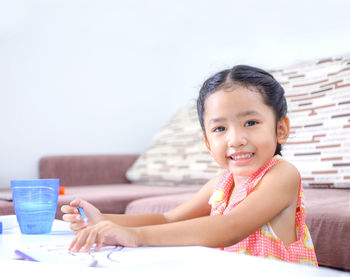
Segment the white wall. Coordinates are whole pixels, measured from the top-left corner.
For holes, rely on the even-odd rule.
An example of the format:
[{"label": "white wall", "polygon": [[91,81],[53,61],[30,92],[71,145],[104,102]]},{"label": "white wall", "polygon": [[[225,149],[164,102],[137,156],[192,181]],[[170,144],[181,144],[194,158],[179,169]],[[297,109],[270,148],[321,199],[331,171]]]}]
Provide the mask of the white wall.
[{"label": "white wall", "polygon": [[95,0],[0,0],[0,187],[8,187],[11,179],[37,178],[38,161],[41,156],[59,154],[140,153],[147,147],[153,135],[179,107],[183,107],[195,99],[201,83],[212,73],[238,63],[250,64],[268,69],[279,67],[307,59],[328,57],[350,52],[350,2],[346,0],[296,0],[292,1],[254,0],[236,1],[188,0]]}]

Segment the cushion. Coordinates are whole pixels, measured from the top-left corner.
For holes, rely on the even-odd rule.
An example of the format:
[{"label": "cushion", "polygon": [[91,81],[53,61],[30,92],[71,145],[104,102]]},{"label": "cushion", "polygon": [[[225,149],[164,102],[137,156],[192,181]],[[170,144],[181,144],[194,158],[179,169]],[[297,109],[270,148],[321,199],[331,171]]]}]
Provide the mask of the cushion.
[{"label": "cushion", "polygon": [[305,197],[306,219],[306,223],[310,231],[316,254],[319,265],[328,266],[345,270],[350,270],[350,250],[349,252],[350,244],[350,215],[349,211],[350,197],[350,189],[322,189],[308,188],[304,190]]},{"label": "cushion", "polygon": [[42,157],[39,162],[39,178],[60,178],[60,186],[66,187],[71,186],[85,186],[89,185],[94,186],[97,184],[115,184],[128,183],[128,181],[125,177],[125,172],[134,162],[139,155],[135,154],[110,154],[108,155],[98,154],[92,155],[69,155],[47,156]]},{"label": "cushion", "polygon": [[174,116],[153,138],[148,148],[126,172],[126,176],[131,182],[136,183],[159,185],[175,185],[184,184],[188,185],[203,184],[218,173],[223,171],[210,155],[205,145],[201,128],[198,119],[196,108],[194,103],[188,107],[186,107],[177,112]]},{"label": "cushion", "polygon": [[350,182],[350,59],[350,55],[308,62],[271,72],[285,89],[288,103],[289,116],[291,120],[291,134],[282,152],[283,156],[294,164],[299,169],[305,187],[350,188]]},{"label": "cushion", "polygon": [[[133,201],[128,204],[125,210],[125,214],[129,214],[152,213],[163,213],[175,208],[184,202],[190,199],[196,192],[189,192],[185,193],[181,193],[172,195],[165,195],[161,196],[149,197],[138,199]],[[194,187],[193,185],[188,187]]]},{"label": "cushion", "polygon": [[2,200],[0,200],[0,216],[2,215],[6,215],[15,214],[13,205],[12,201]]},{"label": "cushion", "polygon": [[[350,188],[350,64],[350,55],[301,63],[290,67],[270,71],[285,89],[291,123],[291,133],[286,145],[284,145],[282,153],[285,158],[295,164],[301,173],[304,187]],[[132,183],[172,185],[185,184],[203,184],[209,179],[224,171],[215,162],[205,147],[195,105],[193,102],[189,107],[183,108],[155,135],[148,148],[128,170],[126,176]]]}]

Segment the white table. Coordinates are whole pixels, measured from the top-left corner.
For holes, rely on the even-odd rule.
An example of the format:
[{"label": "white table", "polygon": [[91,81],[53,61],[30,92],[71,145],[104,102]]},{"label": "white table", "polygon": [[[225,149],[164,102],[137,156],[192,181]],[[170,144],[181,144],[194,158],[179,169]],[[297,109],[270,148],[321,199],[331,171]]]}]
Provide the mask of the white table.
[{"label": "white table", "polygon": [[8,271],[16,277],[19,273],[26,274],[34,271],[36,276],[69,276],[95,276],[99,273],[101,277],[114,276],[176,276],[180,277],[185,276],[196,276],[207,275],[250,276],[320,276],[324,277],[343,276],[350,276],[350,273],[323,268],[317,269],[312,267],[271,260],[231,253],[204,247],[146,247],[130,249],[135,259],[131,262],[127,260],[109,268],[97,268],[78,265],[66,264],[55,264],[40,262],[30,262],[19,260],[13,251],[17,246],[24,245],[29,243],[34,244],[60,242],[69,243],[75,235],[70,231],[67,223],[56,219],[53,226],[53,230],[50,234],[40,235],[21,235],[16,221],[15,216],[0,216],[0,221],[3,221],[3,233],[0,237],[0,267],[3,273]]}]

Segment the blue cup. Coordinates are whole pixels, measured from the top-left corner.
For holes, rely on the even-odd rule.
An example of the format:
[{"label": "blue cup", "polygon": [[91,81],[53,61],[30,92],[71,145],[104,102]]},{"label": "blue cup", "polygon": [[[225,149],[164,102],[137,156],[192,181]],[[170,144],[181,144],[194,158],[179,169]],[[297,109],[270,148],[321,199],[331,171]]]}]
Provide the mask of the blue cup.
[{"label": "blue cup", "polygon": [[12,196],[16,217],[22,234],[43,234],[51,232],[53,221],[54,221],[57,207],[57,203],[59,192],[59,179],[35,179],[31,180],[11,180],[11,186]]}]

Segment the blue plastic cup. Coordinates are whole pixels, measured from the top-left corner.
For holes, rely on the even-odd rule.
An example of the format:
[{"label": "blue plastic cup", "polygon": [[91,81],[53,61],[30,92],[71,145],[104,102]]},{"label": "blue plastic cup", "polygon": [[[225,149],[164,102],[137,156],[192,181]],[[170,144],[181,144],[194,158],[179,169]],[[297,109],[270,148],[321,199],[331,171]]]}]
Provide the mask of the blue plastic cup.
[{"label": "blue plastic cup", "polygon": [[59,179],[35,179],[31,180],[12,180],[11,183],[12,196],[16,217],[22,234],[43,234],[51,232],[53,221],[54,221],[57,207],[57,203],[59,192]]}]

